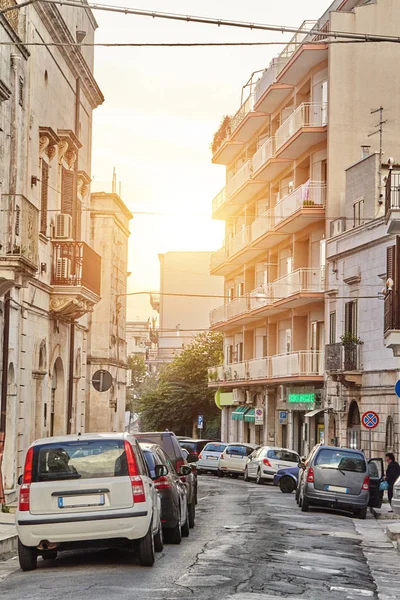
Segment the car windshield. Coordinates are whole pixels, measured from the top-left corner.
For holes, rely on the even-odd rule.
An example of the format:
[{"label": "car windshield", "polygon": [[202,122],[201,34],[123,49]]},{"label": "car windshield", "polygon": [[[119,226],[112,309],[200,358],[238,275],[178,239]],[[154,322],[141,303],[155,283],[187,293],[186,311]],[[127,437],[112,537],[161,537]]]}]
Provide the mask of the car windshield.
[{"label": "car windshield", "polygon": [[107,477],[126,476],[128,472],[123,440],[102,440],[84,440],[75,442],[64,442],[53,444],[48,444],[35,448],[32,481],[37,482],[43,481],[73,479],[85,479]]},{"label": "car windshield", "polygon": [[346,471],[362,473],[366,472],[366,463],[365,458],[362,453],[349,452],[345,450],[323,449],[317,454],[314,465],[324,468],[336,469],[342,471]]},{"label": "car windshield", "polygon": [[270,449],[267,453],[267,457],[272,459],[289,462],[298,463],[299,461],[299,457],[296,453],[283,449]]},{"label": "car windshield", "polygon": [[205,446],[204,451],[222,453],[226,447],[226,444],[210,443]]},{"label": "car windshield", "polygon": [[239,445],[235,445],[233,446],[227,446],[226,451],[227,454],[235,456],[246,456],[250,455],[253,451],[255,449],[248,447]]}]

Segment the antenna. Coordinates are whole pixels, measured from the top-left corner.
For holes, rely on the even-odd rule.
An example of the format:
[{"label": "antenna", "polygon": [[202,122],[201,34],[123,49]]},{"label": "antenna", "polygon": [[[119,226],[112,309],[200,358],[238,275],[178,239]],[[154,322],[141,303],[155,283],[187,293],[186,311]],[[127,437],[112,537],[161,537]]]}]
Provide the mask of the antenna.
[{"label": "antenna", "polygon": [[376,126],[377,128],[374,132],[368,135],[368,137],[372,137],[374,135],[378,133],[380,134],[379,159],[379,168],[378,172],[379,182],[379,201],[381,204],[382,194],[382,171],[383,149],[383,125],[387,123],[387,120],[383,120],[383,113],[384,109],[381,105],[378,109],[372,109],[370,113],[371,115],[379,112],[380,118],[379,122]]},{"label": "antenna", "polygon": [[116,171],[114,166],[113,170],[112,187],[112,193],[116,194]]}]

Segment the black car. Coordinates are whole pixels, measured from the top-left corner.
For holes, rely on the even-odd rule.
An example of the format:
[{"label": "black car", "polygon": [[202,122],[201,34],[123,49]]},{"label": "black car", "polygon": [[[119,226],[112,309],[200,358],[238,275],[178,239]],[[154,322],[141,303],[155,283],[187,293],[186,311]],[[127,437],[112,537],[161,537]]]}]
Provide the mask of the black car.
[{"label": "black car", "polygon": [[[189,516],[187,504],[187,494],[186,487],[175,470],[170,460],[161,447],[156,444],[141,442],[140,446],[142,449],[152,478],[161,498],[161,521],[163,531],[167,540],[174,544],[180,544],[182,537],[189,537]],[[160,465],[165,467],[165,474],[156,478],[156,465]],[[183,465],[180,469],[180,474],[184,475],[190,472],[190,466]]]},{"label": "black car", "polygon": [[183,438],[179,438],[179,442],[180,446],[188,452],[190,457],[191,462],[197,461],[199,455],[203,449],[208,443],[214,440]]},{"label": "black car", "polygon": [[[176,437],[173,432],[166,431],[164,432],[145,432],[135,433],[135,437],[140,442],[147,442],[159,445],[164,451],[172,463],[176,472],[180,473],[181,466],[188,466],[188,462],[191,462],[191,455],[189,455],[187,461],[182,454],[182,450]],[[181,475],[181,480],[185,483],[187,491],[187,500],[189,516],[189,522],[190,528],[193,528],[195,523],[195,506],[197,502],[197,473],[193,471],[187,475]]]}]

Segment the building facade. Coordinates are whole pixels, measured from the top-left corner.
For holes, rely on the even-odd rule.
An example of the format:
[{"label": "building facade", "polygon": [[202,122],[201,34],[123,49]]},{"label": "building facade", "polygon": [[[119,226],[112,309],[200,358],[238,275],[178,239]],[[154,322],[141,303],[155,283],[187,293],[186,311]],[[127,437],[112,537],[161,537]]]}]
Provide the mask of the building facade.
[{"label": "building facade", "polygon": [[[225,246],[211,256],[211,273],[224,276],[226,302],[211,313],[211,328],[224,333],[224,365],[210,370],[210,385],[217,390],[216,402],[221,406],[223,439],[283,445],[305,454],[316,442],[326,440],[324,409],[325,338],[326,241],[331,235],[331,223],[345,213],[345,168],[359,157],[361,145],[378,139],[368,137],[376,124],[370,110],[381,106],[396,113],[395,101],[400,85],[381,68],[400,51],[381,43],[355,44],[328,44],[323,31],[334,31],[383,33],[380,23],[384,23],[385,34],[393,34],[400,19],[400,6],[393,0],[336,0],[317,22],[304,22],[301,29],[258,79],[250,80],[249,94],[235,115],[225,118],[213,141],[213,164],[226,165],[226,185],[213,200],[213,218],[226,221]],[[396,151],[400,123],[395,123],[385,135],[385,156]],[[376,85],[370,85],[372,76]]]}]

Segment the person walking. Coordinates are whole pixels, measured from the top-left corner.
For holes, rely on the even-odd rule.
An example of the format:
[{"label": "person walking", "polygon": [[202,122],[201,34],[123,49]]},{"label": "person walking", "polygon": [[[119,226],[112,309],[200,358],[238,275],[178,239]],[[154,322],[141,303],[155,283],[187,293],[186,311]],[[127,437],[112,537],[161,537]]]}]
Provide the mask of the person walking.
[{"label": "person walking", "polygon": [[395,457],[393,453],[389,452],[385,456],[387,464],[386,475],[386,480],[388,484],[388,496],[390,505],[393,497],[393,488],[396,481],[400,475],[400,465],[395,461]]}]

